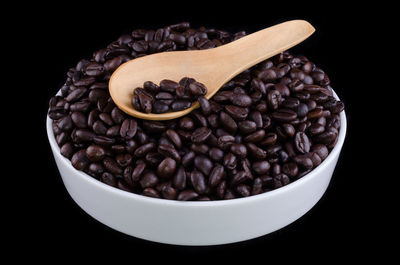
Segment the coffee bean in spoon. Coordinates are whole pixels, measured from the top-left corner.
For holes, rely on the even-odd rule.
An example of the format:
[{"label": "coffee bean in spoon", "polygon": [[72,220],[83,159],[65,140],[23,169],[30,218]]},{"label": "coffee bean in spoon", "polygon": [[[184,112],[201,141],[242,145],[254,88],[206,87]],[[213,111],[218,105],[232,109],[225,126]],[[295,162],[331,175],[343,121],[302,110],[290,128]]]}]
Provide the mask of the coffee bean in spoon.
[{"label": "coffee bean in spoon", "polygon": [[137,110],[146,113],[153,113],[158,114],[184,110],[191,107],[194,100],[198,99],[203,113],[207,115],[211,113],[211,107],[208,100],[203,96],[207,93],[207,89],[204,84],[198,82],[192,78],[185,77],[180,80],[179,83],[172,80],[165,79],[161,81],[159,85],[156,84],[151,81],[144,82],[143,87],[134,89],[134,95],[131,102],[133,107]]}]

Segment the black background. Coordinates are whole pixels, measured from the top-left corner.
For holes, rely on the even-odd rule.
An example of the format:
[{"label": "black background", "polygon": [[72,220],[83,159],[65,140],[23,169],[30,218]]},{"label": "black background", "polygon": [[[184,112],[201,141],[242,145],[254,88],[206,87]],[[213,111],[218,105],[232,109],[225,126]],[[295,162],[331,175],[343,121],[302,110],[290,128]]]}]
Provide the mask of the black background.
[{"label": "black background", "polygon": [[[373,100],[370,96],[375,86],[372,66],[375,62],[362,52],[369,47],[360,47],[360,43],[370,38],[366,37],[367,27],[377,11],[345,6],[333,6],[321,3],[303,7],[245,2],[240,3],[231,2],[229,7],[220,7],[213,3],[189,3],[178,5],[161,5],[153,3],[130,6],[115,3],[99,4],[95,7],[85,8],[79,4],[56,4],[32,10],[21,30],[24,34],[23,45],[32,67],[32,77],[19,77],[22,82],[26,81],[24,99],[32,106],[29,113],[23,114],[24,128],[20,133],[29,132],[31,140],[21,142],[29,152],[23,154],[32,156],[25,167],[19,167],[24,184],[18,187],[28,190],[24,204],[14,209],[23,216],[14,219],[22,224],[22,233],[17,233],[15,249],[34,250],[32,256],[42,256],[46,253],[65,254],[66,249],[72,253],[85,254],[91,258],[97,257],[106,258],[124,257],[133,261],[139,257],[146,257],[147,253],[154,253],[148,259],[162,258],[163,262],[176,262],[187,258],[208,260],[209,256],[233,257],[238,255],[246,259],[301,258],[315,262],[317,253],[330,258],[379,256],[378,248],[382,243],[375,237],[384,232],[374,221],[378,212],[371,213],[378,203],[369,193],[377,171],[369,155],[372,151],[366,145],[374,131],[369,122],[378,118],[376,113],[366,108],[364,104]],[[91,57],[93,51],[104,47],[122,34],[137,28],[153,29],[182,21],[190,21],[193,27],[206,26],[232,31],[245,30],[250,33],[289,19],[306,19],[316,28],[316,32],[308,39],[291,50],[295,54],[304,54],[327,73],[336,92],[345,103],[348,122],[348,131],[340,159],[327,192],[312,210],[298,220],[283,229],[259,238],[234,244],[208,247],[184,247],[167,245],[150,242],[128,236],[115,231],[94,220],[75,204],[64,187],[52,156],[45,131],[45,120],[49,98],[56,93],[65,80],[68,68],[75,66],[78,59]]]}]

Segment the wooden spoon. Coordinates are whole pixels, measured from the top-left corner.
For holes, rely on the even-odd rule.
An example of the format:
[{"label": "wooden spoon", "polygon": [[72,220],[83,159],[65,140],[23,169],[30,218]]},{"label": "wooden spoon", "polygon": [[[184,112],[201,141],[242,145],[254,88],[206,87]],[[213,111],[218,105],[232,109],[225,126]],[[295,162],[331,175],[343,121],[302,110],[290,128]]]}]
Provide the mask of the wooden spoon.
[{"label": "wooden spoon", "polygon": [[191,77],[202,83],[207,87],[208,91],[205,97],[209,99],[226,83],[238,74],[260,62],[292,47],[309,37],[315,30],[313,26],[304,20],[292,20],[259,31],[222,46],[216,48],[204,50],[163,52],[138,58],[122,64],[112,75],[109,82],[109,89],[112,99],[121,110],[134,117],[150,120],[165,120],[174,119],[185,115],[200,106],[197,101],[189,108],[181,111],[158,114],[141,112],[134,109],[131,102],[134,89],[143,86],[144,81],[151,81],[157,84],[164,79],[170,79],[178,82],[182,77]]}]

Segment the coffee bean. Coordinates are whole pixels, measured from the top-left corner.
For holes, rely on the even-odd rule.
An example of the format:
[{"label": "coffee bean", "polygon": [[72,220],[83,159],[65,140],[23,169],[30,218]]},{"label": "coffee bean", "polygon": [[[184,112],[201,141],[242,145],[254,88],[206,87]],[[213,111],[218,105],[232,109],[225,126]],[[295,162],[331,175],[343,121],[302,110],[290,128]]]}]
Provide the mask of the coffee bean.
[{"label": "coffee bean", "polygon": [[178,111],[186,109],[190,107],[191,107],[192,103],[188,100],[175,100],[171,105],[171,107],[170,105],[172,111]]},{"label": "coffee bean", "polygon": [[125,167],[131,164],[132,160],[132,156],[129,154],[118,154],[116,157],[116,161],[119,166],[121,167]]},{"label": "coffee bean", "polygon": [[162,178],[169,178],[174,174],[176,167],[176,162],[174,159],[167,157],[160,163],[157,169],[157,175]]},{"label": "coffee bean", "polygon": [[134,153],[134,156],[139,157],[144,157],[146,154],[155,149],[156,145],[155,144],[151,142],[151,143],[144,144],[136,149]]},{"label": "coffee bean", "polygon": [[182,167],[179,167],[175,174],[173,178],[173,184],[176,189],[180,190],[184,190],[186,187],[186,173],[184,169],[184,167],[180,166]]},{"label": "coffee bean", "polygon": [[207,157],[203,155],[199,156],[196,156],[194,159],[194,164],[195,168],[200,171],[206,176],[208,176],[213,166],[213,164],[211,160]]},{"label": "coffee bean", "polygon": [[268,174],[268,173],[270,169],[270,164],[266,161],[258,161],[253,163],[252,168],[255,173],[259,175],[263,175]]},{"label": "coffee bean", "polygon": [[247,146],[247,148],[249,152],[254,158],[259,159],[265,159],[267,155],[266,151],[258,147],[254,144],[252,143],[248,143]]},{"label": "coffee bean", "polygon": [[199,194],[203,194],[206,190],[207,187],[206,184],[204,176],[201,172],[197,171],[192,171],[190,175],[190,181],[195,191]]},{"label": "coffee bean", "polygon": [[208,116],[209,115],[210,115],[212,111],[210,103],[207,98],[203,96],[199,96],[198,99],[198,101],[200,105],[201,110],[203,114]]},{"label": "coffee bean", "polygon": [[142,193],[143,197],[144,196],[155,198],[161,198],[157,190],[156,190],[152,188],[145,188]]},{"label": "coffee bean", "polygon": [[201,83],[196,81],[189,84],[189,89],[191,94],[196,97],[204,96],[207,92],[207,88]]},{"label": "coffee bean", "polygon": [[265,134],[265,130],[259,130],[257,131],[252,133],[248,135],[244,138],[244,141],[249,142],[259,142],[264,139]]},{"label": "coffee bean", "polygon": [[171,145],[161,144],[158,147],[158,152],[163,155],[166,156],[170,157],[175,160],[175,161],[180,162],[181,158],[182,157],[178,154],[180,153]]},{"label": "coffee bean", "polygon": [[289,177],[285,174],[280,174],[278,175],[273,178],[274,188],[278,188],[286,185],[290,183],[290,181]]},{"label": "coffee bean", "polygon": [[50,98],[49,107],[49,116],[53,121],[52,127],[61,154],[69,159],[74,167],[107,184],[122,190],[156,198],[179,200],[212,200],[231,199],[259,194],[281,187],[306,175],[323,161],[337,142],[341,123],[339,114],[344,108],[344,104],[334,98],[329,77],[304,56],[293,56],[285,51],[245,71],[226,83],[212,98],[206,100],[207,87],[187,76],[178,80],[163,80],[158,84],[148,81],[140,88],[132,87],[132,107],[143,112],[164,113],[189,108],[197,100],[201,107],[178,119],[165,121],[155,121],[143,120],[128,116],[115,105],[108,91],[108,82],[113,72],[123,63],[135,58],[162,51],[206,49],[222,45],[244,36],[244,31],[234,34],[214,29],[192,29],[187,22],[151,30],[134,30],[131,35],[124,35],[104,48],[94,53],[92,58],[82,60],[67,72],[67,78],[61,89],[61,95]]},{"label": "coffee bean", "polygon": [[94,162],[102,160],[105,156],[106,153],[102,146],[92,145],[86,149],[86,157],[90,160]]},{"label": "coffee bean", "polygon": [[120,133],[121,137],[127,140],[132,139],[135,135],[137,131],[137,123],[135,120],[131,119],[125,119],[122,123],[120,130]]},{"label": "coffee bean", "polygon": [[192,142],[197,143],[201,143],[207,140],[207,139],[211,134],[211,130],[206,127],[203,127],[196,129],[193,133],[191,138]]},{"label": "coffee bean", "polygon": [[298,132],[295,137],[295,141],[294,141],[296,149],[301,153],[308,153],[310,150],[311,145],[309,139],[306,134],[302,132]]},{"label": "coffee bean", "polygon": [[159,181],[156,175],[153,171],[148,171],[150,172],[145,173],[141,179],[140,182],[140,184],[143,189],[147,188],[151,188],[156,186],[157,185]]},{"label": "coffee bean", "polygon": [[240,158],[245,158],[247,155],[247,149],[245,145],[237,143],[230,145],[230,151],[235,155]]},{"label": "coffee bean", "polygon": [[71,158],[73,154],[74,148],[71,142],[66,142],[68,143],[63,144],[61,148],[60,149],[60,153],[65,157],[70,159]]},{"label": "coffee bean", "polygon": [[226,112],[222,111],[221,111],[219,115],[220,123],[226,130],[232,133],[235,133],[238,127],[237,128],[237,123],[233,120],[231,116],[229,116]]},{"label": "coffee bean", "polygon": [[192,190],[183,190],[185,191],[181,191],[178,195],[177,200],[184,201],[188,201],[196,199],[199,195],[199,194]]},{"label": "coffee bean", "polygon": [[71,163],[74,168],[78,170],[82,170],[86,169],[89,165],[90,164],[90,160],[86,157],[86,151],[84,150],[80,150],[74,154],[71,159]]},{"label": "coffee bean", "polygon": [[272,113],[272,118],[279,122],[288,122],[292,121],[297,118],[297,113],[292,110],[288,109],[279,109],[279,110]]},{"label": "coffee bean", "polygon": [[306,155],[298,155],[293,158],[294,162],[298,164],[300,166],[306,169],[311,169],[313,167],[313,163],[311,159]]},{"label": "coffee bean", "polygon": [[117,180],[114,175],[111,174],[107,172],[104,172],[101,176],[101,181],[106,184],[110,186],[116,187],[117,185]]},{"label": "coffee bean", "polygon": [[317,153],[319,157],[323,160],[328,156],[329,152],[326,146],[322,144],[316,144],[312,146],[311,151]]}]

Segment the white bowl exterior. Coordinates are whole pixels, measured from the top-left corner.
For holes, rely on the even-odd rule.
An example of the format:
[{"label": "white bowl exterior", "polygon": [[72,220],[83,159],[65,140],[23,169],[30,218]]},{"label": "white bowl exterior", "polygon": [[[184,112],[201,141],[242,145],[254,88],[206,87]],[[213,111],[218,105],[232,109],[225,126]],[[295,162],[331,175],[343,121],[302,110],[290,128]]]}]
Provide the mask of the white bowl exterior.
[{"label": "white bowl exterior", "polygon": [[341,112],[341,125],[338,142],[325,161],[310,173],[302,178],[284,187],[262,194],[245,198],[231,200],[202,202],[185,202],[156,199],[126,192],[112,187],[98,181],[86,174],[73,168],[69,160],[62,156],[55,141],[51,125],[51,121],[47,116],[47,129],[49,140],[55,160],[63,181],[69,193],[74,200],[83,210],[102,223],[118,231],[140,238],[156,242],[181,245],[213,245],[237,242],[261,236],[279,229],[291,223],[302,216],[314,206],[323,195],[329,183],[338,159],[344,140],[346,129],[346,119],[345,114]]}]

